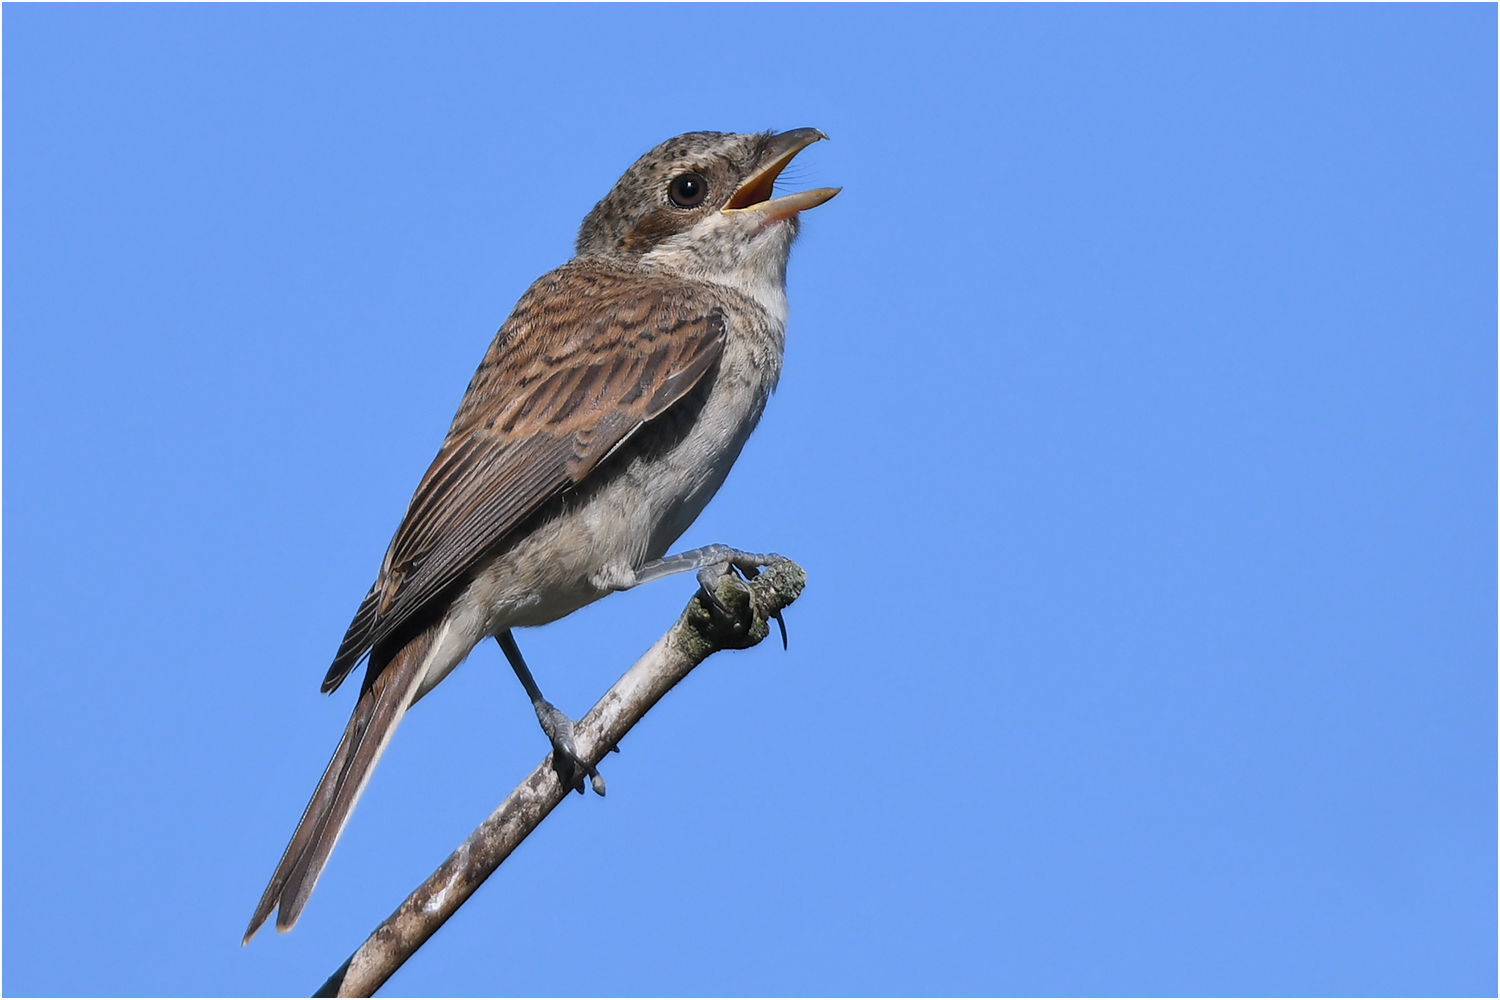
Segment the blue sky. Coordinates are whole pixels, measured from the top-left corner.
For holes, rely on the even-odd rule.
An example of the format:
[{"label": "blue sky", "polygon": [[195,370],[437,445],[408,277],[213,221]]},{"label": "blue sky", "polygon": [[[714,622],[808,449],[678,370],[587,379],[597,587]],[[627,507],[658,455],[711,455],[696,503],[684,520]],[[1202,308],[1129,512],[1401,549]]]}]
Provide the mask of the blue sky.
[{"label": "blue sky", "polygon": [[[608,761],[609,798],[571,798],[386,989],[388,994],[1494,994],[1496,985],[1496,14],[1494,6],[953,7],[9,6],[4,11],[4,983],[7,994],[308,994],[545,753],[529,705],[494,644],[484,646],[403,724],[296,930],[238,945],[245,922],[349,713],[350,691],[320,697],[317,684],[483,349],[523,288],[568,257],[578,222],[636,155],[679,131],[819,127],[833,137],[798,158],[793,181],[846,189],[808,217],[790,267],[788,351],[781,389],[721,494],[682,541],[781,550],[806,566],[811,583],[788,617],[792,642],[713,659],[666,700]],[[550,698],[577,715],[673,620],[693,586],[675,579],[612,598],[520,641]]]}]

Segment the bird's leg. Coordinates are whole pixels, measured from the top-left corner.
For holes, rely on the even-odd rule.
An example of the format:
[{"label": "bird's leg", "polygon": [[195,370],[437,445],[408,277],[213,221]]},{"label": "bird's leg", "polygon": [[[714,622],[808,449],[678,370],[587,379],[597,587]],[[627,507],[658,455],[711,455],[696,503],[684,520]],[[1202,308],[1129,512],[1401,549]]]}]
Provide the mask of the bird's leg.
[{"label": "bird's leg", "polygon": [[713,544],[647,562],[636,570],[631,586],[647,583],[668,576],[691,571],[700,571],[710,568],[717,568],[716,577],[728,572],[730,566],[739,570],[749,579],[758,574],[760,568],[783,557],[773,554],[758,554],[745,552],[720,544]]},{"label": "bird's leg", "polygon": [[587,763],[579,754],[573,740],[574,722],[544,698],[523,658],[510,630],[506,629],[496,635],[496,639],[531,700],[541,726],[552,744],[554,766],[565,786],[582,793],[584,775],[588,774],[593,790],[600,796],[605,795],[605,783],[595,767]]},{"label": "bird's leg", "polygon": [[[746,580],[756,577],[761,568],[782,557],[773,553],[765,554],[748,553],[720,544],[713,544],[648,562],[635,571],[632,586],[680,573],[695,571],[704,599],[722,613],[729,614],[728,610],[714,592],[719,580],[737,570]],[[787,631],[780,611],[773,616],[780,628],[784,649],[787,645]]]}]

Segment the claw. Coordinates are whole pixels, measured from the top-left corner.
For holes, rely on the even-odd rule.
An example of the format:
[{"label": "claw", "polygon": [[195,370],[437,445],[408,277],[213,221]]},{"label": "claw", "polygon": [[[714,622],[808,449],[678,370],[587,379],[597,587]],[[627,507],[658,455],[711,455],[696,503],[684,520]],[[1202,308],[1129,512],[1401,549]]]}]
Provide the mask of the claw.
[{"label": "claw", "polygon": [[717,564],[699,569],[697,577],[704,599],[722,615],[730,615],[730,609],[720,600],[715,592],[715,585],[718,580],[731,571],[730,564]]},{"label": "claw", "polygon": [[779,610],[771,615],[778,625],[783,643],[784,650],[789,649],[787,629],[781,611]]}]

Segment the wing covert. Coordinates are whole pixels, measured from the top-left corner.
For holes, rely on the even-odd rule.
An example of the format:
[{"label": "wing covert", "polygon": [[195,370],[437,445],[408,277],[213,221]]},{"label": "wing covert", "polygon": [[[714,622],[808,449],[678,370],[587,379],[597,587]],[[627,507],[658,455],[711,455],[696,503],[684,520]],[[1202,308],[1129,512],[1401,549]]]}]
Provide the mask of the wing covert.
[{"label": "wing covert", "polygon": [[626,274],[609,281],[597,273],[576,274],[567,265],[534,283],[497,335],[468,388],[444,442],[416,490],[386,554],[378,577],[359,607],[324,681],[323,691],[334,690],[372,646],[398,630],[478,565],[519,523],[552,498],[584,481],[598,463],[640,428],[689,393],[722,356],[724,332],[723,312],[680,282],[654,282]]}]

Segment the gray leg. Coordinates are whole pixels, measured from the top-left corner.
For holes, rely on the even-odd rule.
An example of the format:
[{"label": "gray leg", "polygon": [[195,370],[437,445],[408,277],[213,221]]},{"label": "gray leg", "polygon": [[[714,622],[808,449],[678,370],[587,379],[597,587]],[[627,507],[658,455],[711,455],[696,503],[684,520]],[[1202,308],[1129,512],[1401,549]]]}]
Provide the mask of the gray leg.
[{"label": "gray leg", "polygon": [[722,576],[732,566],[750,577],[756,576],[760,568],[781,557],[775,554],[759,554],[743,552],[722,544],[714,544],[648,562],[636,571],[633,586],[684,572],[720,569],[714,576]]},{"label": "gray leg", "polygon": [[[719,543],[649,561],[636,571],[633,586],[683,572],[695,571],[704,598],[721,612],[729,612],[714,593],[717,580],[737,569],[747,579],[752,579],[759,574],[761,568],[782,557],[773,553],[765,554],[747,553]],[[779,611],[773,616],[778,624],[785,649],[788,641],[784,619]]]},{"label": "gray leg", "polygon": [[509,629],[496,635],[496,639],[531,700],[542,728],[552,745],[554,765],[566,785],[582,794],[583,788],[583,775],[588,774],[593,790],[600,796],[605,795],[605,783],[595,768],[587,764],[578,753],[573,738],[574,722],[544,698],[523,658]]}]

